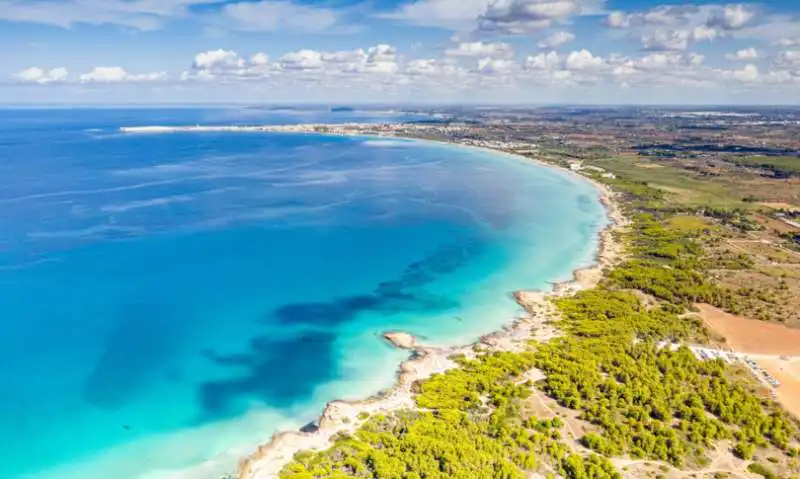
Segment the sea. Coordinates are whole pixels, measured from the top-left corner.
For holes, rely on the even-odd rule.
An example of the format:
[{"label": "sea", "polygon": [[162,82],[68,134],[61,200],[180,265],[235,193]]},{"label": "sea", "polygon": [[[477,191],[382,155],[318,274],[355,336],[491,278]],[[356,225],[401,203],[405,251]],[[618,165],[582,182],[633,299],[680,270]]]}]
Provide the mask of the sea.
[{"label": "sea", "polygon": [[409,353],[392,348],[381,338],[385,331],[408,331],[431,345],[464,345],[511,322],[522,313],[511,294],[517,290],[546,290],[595,260],[599,232],[608,222],[594,186],[577,176],[509,155],[440,143],[386,138],[284,133],[204,132],[125,134],[119,127],[157,125],[232,125],[411,121],[420,118],[402,114],[342,110],[218,107],[210,108],[0,108],[0,326],[0,479],[217,479],[235,471],[237,460],[279,431],[297,429],[316,419],[330,399],[360,399],[392,386],[399,364]]}]

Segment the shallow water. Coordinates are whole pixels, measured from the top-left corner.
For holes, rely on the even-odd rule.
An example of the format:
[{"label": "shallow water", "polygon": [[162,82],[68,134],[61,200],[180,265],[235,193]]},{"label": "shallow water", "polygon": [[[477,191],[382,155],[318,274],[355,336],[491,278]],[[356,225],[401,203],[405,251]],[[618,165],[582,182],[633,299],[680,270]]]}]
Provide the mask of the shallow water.
[{"label": "shallow water", "polygon": [[519,311],[509,294],[516,289],[544,289],[592,260],[597,232],[607,221],[592,186],[584,180],[507,156],[432,143],[292,134],[230,133],[118,134],[119,126],[162,124],[223,124],[362,121],[375,119],[362,113],[270,112],[235,109],[0,110],[0,291],[0,442],[6,444],[0,477],[71,478],[174,477],[181,469],[203,463],[186,477],[197,477],[234,469],[235,460],[278,429],[295,428],[316,417],[330,398],[360,398],[390,385],[402,354],[379,339],[385,329],[407,330],[438,344],[463,344],[510,321]]}]

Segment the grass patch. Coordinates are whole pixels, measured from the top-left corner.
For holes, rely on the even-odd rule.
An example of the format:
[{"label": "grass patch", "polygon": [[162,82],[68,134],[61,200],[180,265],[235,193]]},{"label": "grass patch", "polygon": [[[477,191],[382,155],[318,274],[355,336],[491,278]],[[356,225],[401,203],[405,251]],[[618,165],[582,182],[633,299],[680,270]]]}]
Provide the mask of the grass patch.
[{"label": "grass patch", "polygon": [[[603,168],[619,176],[624,176],[627,180],[635,182],[645,182],[650,186],[669,193],[671,202],[682,205],[695,206],[701,205],[722,208],[749,208],[753,206],[743,201],[741,195],[735,191],[709,179],[705,179],[694,173],[668,164],[642,161],[642,158],[615,157],[592,162],[592,164]],[[649,165],[656,165],[655,169]]]},{"label": "grass patch", "polygon": [[681,215],[673,217],[668,220],[668,224],[671,228],[690,233],[700,233],[710,228],[711,224],[706,219],[696,216],[691,216]]}]

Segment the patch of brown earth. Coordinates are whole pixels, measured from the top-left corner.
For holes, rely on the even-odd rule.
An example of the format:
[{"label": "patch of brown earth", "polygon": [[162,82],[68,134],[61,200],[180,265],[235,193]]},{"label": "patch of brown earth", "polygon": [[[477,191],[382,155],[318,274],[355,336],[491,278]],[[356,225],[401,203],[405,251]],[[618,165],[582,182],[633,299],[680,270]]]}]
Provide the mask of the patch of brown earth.
[{"label": "patch of brown earth", "polygon": [[789,361],[777,359],[770,359],[768,360],[758,360],[757,363],[771,374],[776,379],[780,382],[780,386],[774,390],[778,400],[786,409],[800,419],[800,361]]},{"label": "patch of brown earth", "polygon": [[697,304],[701,317],[710,328],[724,337],[731,348],[737,352],[781,356],[800,356],[800,330],[791,329],[778,324],[751,319],[726,313],[712,306],[704,304]]}]

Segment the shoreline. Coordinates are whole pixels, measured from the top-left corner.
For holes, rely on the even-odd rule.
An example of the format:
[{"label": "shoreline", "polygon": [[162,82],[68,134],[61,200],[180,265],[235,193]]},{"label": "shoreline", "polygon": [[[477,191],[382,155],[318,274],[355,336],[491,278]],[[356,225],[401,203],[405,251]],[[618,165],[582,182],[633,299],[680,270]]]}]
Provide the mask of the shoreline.
[{"label": "shoreline", "polygon": [[[395,135],[352,134],[346,136],[365,136],[434,142],[442,145],[473,148],[507,156],[548,167],[589,182],[595,187],[599,201],[604,207],[608,223],[598,234],[593,264],[573,270],[571,279],[554,283],[551,291],[513,291],[516,303],[525,310],[525,316],[512,321],[501,329],[487,333],[471,344],[443,348],[419,343],[412,335],[399,331],[383,332],[383,338],[395,347],[411,352],[410,357],[399,364],[395,384],[387,391],[383,391],[360,401],[330,400],[316,422],[315,429],[307,432],[297,431],[276,432],[268,442],[258,446],[254,452],[239,461],[237,473],[233,477],[240,479],[263,479],[276,477],[282,468],[291,461],[296,453],[305,450],[322,450],[331,446],[333,437],[339,433],[355,431],[364,421],[362,416],[415,408],[413,388],[414,383],[457,366],[449,357],[455,354],[474,356],[476,347],[491,351],[521,350],[530,338],[547,341],[559,333],[547,324],[555,311],[550,301],[554,298],[566,296],[597,286],[607,268],[618,263],[622,257],[622,246],[612,234],[627,223],[614,198],[615,194],[609,187],[593,179],[570,170],[529,157],[497,149],[442,140],[426,139]],[[244,131],[287,132],[276,128]],[[324,135],[330,133],[293,129],[293,131]],[[210,131],[193,128],[189,130],[161,130],[157,131]],[[241,131],[227,129],[211,131]]]}]

